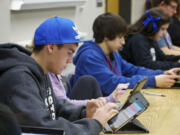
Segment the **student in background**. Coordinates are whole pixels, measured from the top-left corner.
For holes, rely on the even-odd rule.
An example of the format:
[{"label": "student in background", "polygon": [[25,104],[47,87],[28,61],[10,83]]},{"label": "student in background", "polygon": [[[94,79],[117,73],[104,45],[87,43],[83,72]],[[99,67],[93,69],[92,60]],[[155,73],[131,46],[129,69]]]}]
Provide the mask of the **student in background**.
[{"label": "student in background", "polygon": [[[157,40],[158,45],[165,54],[170,55],[180,55],[180,47],[178,47],[178,45],[172,43],[171,37],[170,36],[168,32],[159,40]],[[152,5],[153,7],[157,7],[161,8],[164,12],[165,13],[170,17],[172,17],[176,14],[177,10],[178,0],[152,0]]]},{"label": "student in background", "polygon": [[178,2],[177,12],[172,18],[172,20],[170,25],[168,29],[168,31],[172,40],[172,43],[180,47],[180,2]]},{"label": "student in background", "polygon": [[150,0],[146,0],[145,5],[145,9],[148,10],[151,8],[152,8],[152,1]]},{"label": "student in background", "polygon": [[[100,87],[96,79],[92,76],[86,75],[79,78],[74,86],[71,91],[72,91],[69,96],[68,98],[66,95],[66,91],[62,83],[62,79],[60,75],[56,75],[52,73],[49,73],[49,76],[52,84],[53,90],[55,94],[58,98],[65,99],[72,103],[72,104],[79,105],[86,105],[87,103],[90,99],[94,99],[99,97],[103,97],[103,95]],[[121,95],[123,95],[129,84],[127,83],[125,84],[119,84],[115,90],[108,96],[104,98],[107,102],[118,102],[119,99]],[[75,99],[80,99],[78,100]]]},{"label": "student in background", "polygon": [[146,13],[134,24],[129,27],[128,33],[128,37],[122,51],[120,51],[122,57],[132,64],[139,66],[143,66],[147,68],[154,69],[168,70],[172,68],[179,67],[180,67],[180,56],[174,56],[166,55],[161,51],[156,42],[156,41],[161,39],[166,33],[168,27],[170,23],[170,17],[169,17],[159,8],[153,8],[150,10],[146,10]]},{"label": "student in background", "polygon": [[72,21],[68,19],[59,17],[54,17],[46,20],[36,29],[34,39],[34,48],[32,53],[28,50],[20,46],[12,44],[5,44],[0,46],[0,75],[1,73],[0,82],[0,101],[10,107],[15,114],[20,124],[26,125],[48,127],[52,127],[61,129],[65,130],[65,134],[68,135],[80,134],[85,135],[99,135],[109,118],[115,113],[117,113],[117,105],[113,103],[106,103],[102,100],[98,99],[89,101],[86,106],[76,106],[63,99],[57,99],[52,90],[50,80],[47,74],[51,72],[55,74],[60,74],[64,70],[68,63],[72,62],[72,57],[77,47],[77,44],[80,42],[76,27]]},{"label": "student in background", "polygon": [[142,67],[138,67],[131,64],[122,59],[118,52],[118,50],[122,47],[125,42],[124,37],[127,31],[127,26],[123,19],[119,16],[115,14],[111,13],[104,13],[96,18],[93,24],[93,36],[95,39],[95,41],[84,42],[84,43],[78,50],[74,58],[73,57],[73,62],[76,66],[75,71],[74,84],[80,76],[85,75],[91,75],[95,77],[100,85],[103,95],[106,96],[110,94],[116,88],[119,83],[130,83],[128,88],[133,88],[137,82],[146,76],[148,76],[147,84],[146,82],[145,87],[152,87],[169,88],[174,85],[175,81],[174,79],[179,77],[175,75],[178,69],[174,69],[167,71],[157,70],[153,70]]}]

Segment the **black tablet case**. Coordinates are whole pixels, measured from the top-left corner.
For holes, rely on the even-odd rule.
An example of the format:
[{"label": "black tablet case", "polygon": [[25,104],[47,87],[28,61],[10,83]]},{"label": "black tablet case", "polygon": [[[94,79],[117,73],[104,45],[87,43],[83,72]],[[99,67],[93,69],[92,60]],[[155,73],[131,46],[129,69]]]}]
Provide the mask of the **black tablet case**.
[{"label": "black tablet case", "polygon": [[52,135],[65,135],[65,131],[61,129],[57,128],[53,128],[43,127],[27,126],[21,125],[21,129],[23,133],[28,133],[37,134]]},{"label": "black tablet case", "polygon": [[[107,124],[105,128],[103,129],[104,133],[109,134],[126,134],[133,133],[131,134],[136,133],[149,133],[149,130],[144,127],[140,122],[140,121],[135,118],[138,116],[135,116],[131,121],[122,127],[116,132],[113,132],[109,125]],[[136,100],[139,100],[145,107],[147,109],[149,105],[149,102],[148,102],[140,91],[140,90],[138,91],[134,93],[133,94],[131,90],[131,92],[130,99],[129,97],[127,101],[121,110],[125,108],[131,104]]]}]

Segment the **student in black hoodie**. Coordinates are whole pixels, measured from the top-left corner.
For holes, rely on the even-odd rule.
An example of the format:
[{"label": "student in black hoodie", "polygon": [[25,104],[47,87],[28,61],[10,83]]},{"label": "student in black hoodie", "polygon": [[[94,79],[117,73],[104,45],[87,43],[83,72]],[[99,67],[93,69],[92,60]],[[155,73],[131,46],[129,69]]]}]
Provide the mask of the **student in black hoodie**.
[{"label": "student in black hoodie", "polygon": [[0,134],[3,135],[21,135],[21,130],[19,125],[14,115],[10,109],[6,105],[2,104],[0,104]]},{"label": "student in black hoodie", "polygon": [[128,33],[128,37],[122,51],[120,52],[122,57],[128,61],[129,62],[135,64],[133,65],[143,66],[147,68],[154,69],[168,70],[175,67],[180,67],[180,56],[166,55],[164,54],[158,46],[156,42],[156,40],[158,40],[163,36],[166,34],[168,26],[169,26],[170,22],[170,17],[169,17],[159,8],[153,8],[151,9],[146,11],[146,12],[136,23],[129,27]]},{"label": "student in black hoodie", "polygon": [[76,134],[85,135],[97,135],[101,132],[103,127],[106,123],[113,113],[117,113],[117,105],[110,103],[105,104],[104,102],[98,100],[92,100],[88,102],[86,106],[76,106],[62,99],[57,99],[52,91],[52,87],[49,79],[47,75],[48,72],[51,72],[55,74],[60,74],[64,69],[68,63],[72,62],[72,57],[77,47],[77,44],[80,42],[78,32],[77,34],[77,29],[72,21],[65,18],[55,17],[48,19],[44,22],[36,29],[34,39],[34,43],[35,47],[32,53],[28,50],[24,48],[17,45],[11,44],[5,44],[0,46],[0,92],[0,101],[9,106],[15,114],[20,124],[26,125],[59,128],[65,130],[66,135]]}]

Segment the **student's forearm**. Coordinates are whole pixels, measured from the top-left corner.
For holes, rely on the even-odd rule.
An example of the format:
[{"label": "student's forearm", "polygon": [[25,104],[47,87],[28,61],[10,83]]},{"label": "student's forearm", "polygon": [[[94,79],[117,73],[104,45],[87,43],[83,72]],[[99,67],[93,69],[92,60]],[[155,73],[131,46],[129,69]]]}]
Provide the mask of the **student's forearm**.
[{"label": "student's forearm", "polygon": [[180,54],[180,52],[173,49],[169,49],[165,47],[166,48],[161,48],[161,50],[165,53],[163,54],[170,55],[174,55],[179,56]]},{"label": "student's forearm", "polygon": [[179,47],[175,45],[173,45],[173,49],[177,51],[180,51],[180,47]]}]

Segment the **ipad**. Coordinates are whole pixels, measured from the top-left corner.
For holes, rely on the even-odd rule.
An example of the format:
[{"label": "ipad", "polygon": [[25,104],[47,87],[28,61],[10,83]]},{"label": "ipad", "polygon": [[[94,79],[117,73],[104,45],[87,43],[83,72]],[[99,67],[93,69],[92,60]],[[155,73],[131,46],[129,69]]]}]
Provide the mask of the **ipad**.
[{"label": "ipad", "polygon": [[129,94],[126,99],[125,101],[124,99],[123,103],[120,98],[121,105],[122,104],[120,108],[117,109],[120,110],[126,106],[132,97],[134,95],[139,92],[140,92],[141,88],[142,89],[148,78],[146,77],[144,78],[137,83],[133,89]]},{"label": "ipad", "polygon": [[65,135],[65,131],[61,129],[57,128],[51,128],[45,127],[41,127],[27,126],[21,126],[22,131],[22,135]]},{"label": "ipad", "polygon": [[34,133],[22,133],[22,135],[55,135],[53,134],[46,134]]},{"label": "ipad", "polygon": [[138,82],[134,88],[133,89],[131,93],[132,95],[138,92],[142,89],[146,82],[148,78],[146,77],[144,78]]},{"label": "ipad", "polygon": [[119,112],[118,114],[111,118],[108,122],[109,125],[113,131],[114,132],[116,132],[117,131],[127,123],[131,121],[133,118],[134,120],[134,117],[141,113],[145,110],[146,110],[146,107],[141,102],[137,100],[138,101],[136,101],[128,106],[128,107]]}]

